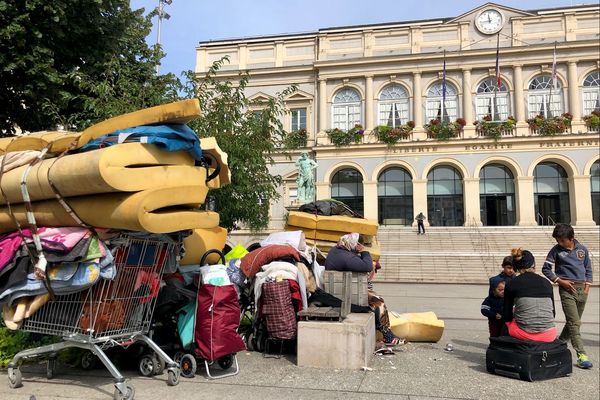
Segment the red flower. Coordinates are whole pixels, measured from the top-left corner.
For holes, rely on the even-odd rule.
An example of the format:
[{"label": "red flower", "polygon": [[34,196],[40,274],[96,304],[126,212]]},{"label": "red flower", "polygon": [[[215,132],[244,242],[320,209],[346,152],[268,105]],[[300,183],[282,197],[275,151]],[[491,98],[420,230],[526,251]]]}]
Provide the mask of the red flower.
[{"label": "red flower", "polygon": [[463,118],[458,118],[456,121],[459,125],[464,126],[466,125],[466,120]]}]

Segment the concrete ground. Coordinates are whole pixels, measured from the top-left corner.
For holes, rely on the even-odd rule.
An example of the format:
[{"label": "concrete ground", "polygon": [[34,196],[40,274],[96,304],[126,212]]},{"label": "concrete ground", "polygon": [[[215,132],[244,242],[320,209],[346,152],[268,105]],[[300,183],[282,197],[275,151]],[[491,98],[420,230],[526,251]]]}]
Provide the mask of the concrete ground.
[{"label": "concrete ground", "polygon": [[[196,399],[201,398],[224,399],[329,399],[404,399],[408,400],[441,399],[565,399],[590,400],[599,399],[600,333],[599,288],[593,287],[584,315],[582,329],[584,341],[591,359],[595,365],[592,370],[582,370],[575,367],[571,377],[532,383],[489,374],[485,370],[485,351],[488,343],[487,322],[479,312],[480,303],[486,295],[487,287],[477,285],[377,284],[376,289],[385,299],[390,309],[400,312],[434,311],[447,325],[440,343],[409,343],[390,356],[374,356],[372,370],[328,370],[296,367],[292,356],[279,359],[265,358],[260,354],[245,352],[238,355],[241,370],[238,376],[212,381],[207,380],[202,373],[193,379],[181,378],[179,386],[169,388],[166,384],[166,375],[143,379],[134,371],[122,371],[136,388],[136,399]],[[45,378],[45,365],[29,365],[22,368],[24,387],[17,389],[9,389],[5,370],[0,372],[0,400],[29,400],[32,394],[37,400],[50,399],[110,399],[114,390],[111,376],[104,370],[100,369],[89,372],[59,366],[55,378],[50,381]],[[557,325],[560,330],[565,320],[557,299]],[[453,343],[454,352],[443,351],[447,343]]]}]

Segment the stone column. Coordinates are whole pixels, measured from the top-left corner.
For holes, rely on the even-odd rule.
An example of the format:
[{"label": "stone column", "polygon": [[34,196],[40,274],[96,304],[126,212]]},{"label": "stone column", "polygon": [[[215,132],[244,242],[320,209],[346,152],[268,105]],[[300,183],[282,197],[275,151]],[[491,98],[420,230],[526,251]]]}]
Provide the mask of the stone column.
[{"label": "stone column", "polygon": [[413,219],[412,226],[416,226],[417,224],[414,218],[419,212],[423,212],[427,218],[424,223],[425,226],[429,226],[429,219],[427,199],[427,179],[412,179],[413,189]]},{"label": "stone column", "polygon": [[463,80],[462,84],[463,96],[463,111],[462,115],[466,121],[466,125],[464,129],[464,137],[472,137],[476,136],[475,129],[472,123],[474,121],[472,101],[471,84],[471,69],[463,69]]},{"label": "stone column", "polygon": [[366,82],[365,116],[365,130],[372,130],[375,126],[373,118],[374,99],[373,98],[373,75],[368,75],[364,77]]},{"label": "stone column", "polygon": [[327,98],[326,87],[327,82],[325,78],[319,78],[319,108],[318,106],[319,112],[319,132],[324,132],[327,128]]},{"label": "stone column", "polygon": [[590,175],[577,175],[569,178],[569,196],[571,212],[571,224],[579,226],[594,226],[596,225],[593,219]]},{"label": "stone column", "polygon": [[524,85],[521,65],[514,65],[513,69],[514,73],[514,77],[513,81],[514,87],[514,116],[518,124],[525,125],[526,117],[525,113],[524,100]]},{"label": "stone column", "polygon": [[414,72],[413,75],[413,119],[415,124],[415,128],[420,129],[423,125],[423,115],[421,91],[421,72]]},{"label": "stone column", "polygon": [[535,213],[533,185],[534,177],[530,176],[522,176],[515,179],[516,198],[517,198],[516,210],[517,226],[533,226],[537,225]]},{"label": "stone column", "polygon": [[371,220],[378,221],[378,181],[363,181],[363,191],[364,213],[364,217]]},{"label": "stone column", "polygon": [[275,44],[275,67],[279,67],[283,66],[284,54],[284,46],[283,48],[284,42],[282,41],[276,41]]},{"label": "stone column", "polygon": [[315,183],[316,189],[316,200],[327,199],[331,197],[331,184],[328,182],[317,182]]},{"label": "stone column", "polygon": [[481,226],[482,224],[480,214],[480,209],[479,178],[463,178],[464,192],[463,196],[465,217],[464,226]]},{"label": "stone column", "polygon": [[568,88],[569,108],[568,112],[570,112],[573,116],[573,122],[579,122],[581,119],[581,105],[579,93],[579,84],[577,74],[577,62],[568,62]]}]

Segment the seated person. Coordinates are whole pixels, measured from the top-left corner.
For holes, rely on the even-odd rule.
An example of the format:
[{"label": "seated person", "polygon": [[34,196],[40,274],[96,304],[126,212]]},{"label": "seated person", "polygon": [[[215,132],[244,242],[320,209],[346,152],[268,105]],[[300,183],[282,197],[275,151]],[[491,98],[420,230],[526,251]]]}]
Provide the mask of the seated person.
[{"label": "seated person", "polygon": [[518,275],[506,284],[504,295],[504,308],[503,317],[506,322],[509,335],[518,339],[542,342],[553,342],[557,336],[557,331],[554,324],[555,310],[552,284],[546,279],[535,273],[535,259],[530,251],[519,249],[512,249],[513,261],[513,266]]},{"label": "seated person", "polygon": [[[350,233],[341,237],[337,245],[329,251],[325,263],[325,270],[363,272],[369,273],[369,281],[373,276],[375,271],[370,253],[364,250],[363,246],[359,241],[359,233]],[[403,340],[394,335],[390,328],[388,312],[383,299],[370,289],[368,295],[369,308],[374,312],[375,316],[376,329],[382,333],[385,345],[395,345],[404,344]]]}]

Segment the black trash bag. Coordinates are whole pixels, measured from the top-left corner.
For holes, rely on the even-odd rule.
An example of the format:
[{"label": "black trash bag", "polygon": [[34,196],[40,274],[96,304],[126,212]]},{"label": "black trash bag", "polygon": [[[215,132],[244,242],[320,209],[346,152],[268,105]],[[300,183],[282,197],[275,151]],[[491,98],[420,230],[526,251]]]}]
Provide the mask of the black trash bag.
[{"label": "black trash bag", "polygon": [[340,215],[363,218],[362,216],[353,210],[348,206],[344,203],[336,200],[321,200],[305,204],[299,207],[299,211],[305,212],[313,214],[327,216]]}]

